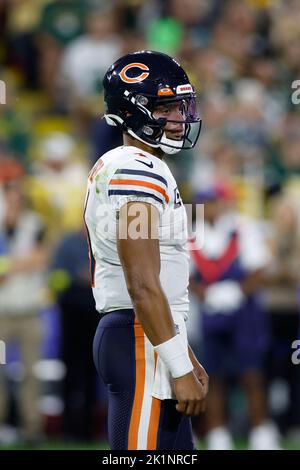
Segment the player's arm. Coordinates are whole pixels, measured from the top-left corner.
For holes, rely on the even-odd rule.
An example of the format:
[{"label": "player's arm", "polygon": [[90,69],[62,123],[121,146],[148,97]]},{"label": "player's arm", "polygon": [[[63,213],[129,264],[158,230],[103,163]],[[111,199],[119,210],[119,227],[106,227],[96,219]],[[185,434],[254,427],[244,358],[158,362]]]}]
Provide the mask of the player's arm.
[{"label": "player's arm", "polygon": [[207,392],[202,384],[198,380],[193,370],[193,365],[178,334],[176,335],[169,305],[160,283],[159,275],[160,271],[160,260],[159,241],[157,236],[159,216],[157,209],[149,204],[143,203],[142,215],[139,219],[139,230],[144,234],[144,238],[134,239],[131,232],[135,225],[135,217],[128,214],[137,207],[141,208],[141,203],[129,203],[121,207],[119,215],[119,225],[117,245],[119,255],[125,275],[128,291],[132,300],[135,312],[147,336],[161,358],[167,365],[174,379],[174,388],[178,403],[176,407],[178,411],[191,416],[196,416],[202,411],[205,397]]},{"label": "player's arm", "polygon": [[[174,327],[169,305],[161,286],[159,277],[160,269],[160,259],[159,242],[157,234],[159,215],[158,210],[150,204],[133,202],[125,205],[121,208],[119,215],[119,237],[117,243],[119,256],[121,261],[125,276],[128,291],[133,303],[136,315],[151,343],[155,346],[160,344],[174,337],[176,333]],[[137,218],[135,215],[131,216],[128,214],[137,212],[140,225],[139,229],[144,238],[134,239],[135,234],[132,233],[135,229]]]}]

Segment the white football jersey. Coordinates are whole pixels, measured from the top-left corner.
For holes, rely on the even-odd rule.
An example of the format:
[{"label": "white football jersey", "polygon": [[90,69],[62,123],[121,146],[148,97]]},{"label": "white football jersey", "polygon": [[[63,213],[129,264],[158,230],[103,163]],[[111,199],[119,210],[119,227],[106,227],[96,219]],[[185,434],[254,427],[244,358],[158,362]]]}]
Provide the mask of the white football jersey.
[{"label": "white football jersey", "polygon": [[117,250],[116,237],[118,222],[118,212],[123,205],[131,201],[146,202],[152,204],[158,209],[160,216],[159,234],[161,266],[160,279],[162,287],[168,299],[172,311],[181,313],[187,318],[188,304],[189,256],[187,248],[188,235],[186,210],[183,204],[174,178],[165,162],[149,153],[133,146],[121,146],[103,155],[96,163],[90,173],[89,178],[85,206],[85,222],[87,227],[89,240],[93,292],[96,304],[96,309],[101,312],[132,308],[132,303],[127,290],[124,274]]}]

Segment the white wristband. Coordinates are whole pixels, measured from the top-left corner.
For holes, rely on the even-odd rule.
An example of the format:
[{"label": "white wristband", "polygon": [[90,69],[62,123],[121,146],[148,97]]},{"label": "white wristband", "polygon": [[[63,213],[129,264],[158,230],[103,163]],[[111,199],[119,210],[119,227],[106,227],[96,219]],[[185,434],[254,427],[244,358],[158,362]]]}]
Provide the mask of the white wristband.
[{"label": "white wristband", "polygon": [[182,340],[179,334],[166,341],[154,347],[154,349],[165,364],[169,370],[173,378],[177,378],[182,376],[192,371],[193,370],[193,366],[188,353],[187,349]]}]

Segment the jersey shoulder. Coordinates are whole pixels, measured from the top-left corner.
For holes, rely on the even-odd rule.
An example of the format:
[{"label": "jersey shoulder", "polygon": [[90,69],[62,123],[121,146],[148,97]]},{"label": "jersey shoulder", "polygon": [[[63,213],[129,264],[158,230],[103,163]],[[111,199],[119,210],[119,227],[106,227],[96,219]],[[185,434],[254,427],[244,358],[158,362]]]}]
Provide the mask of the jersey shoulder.
[{"label": "jersey shoulder", "polygon": [[164,164],[156,157],[135,147],[121,147],[112,155],[110,156],[112,173],[109,182],[109,187],[108,196],[127,196],[132,200],[136,199],[151,202],[155,201],[163,206],[169,202],[168,189],[169,183]]}]

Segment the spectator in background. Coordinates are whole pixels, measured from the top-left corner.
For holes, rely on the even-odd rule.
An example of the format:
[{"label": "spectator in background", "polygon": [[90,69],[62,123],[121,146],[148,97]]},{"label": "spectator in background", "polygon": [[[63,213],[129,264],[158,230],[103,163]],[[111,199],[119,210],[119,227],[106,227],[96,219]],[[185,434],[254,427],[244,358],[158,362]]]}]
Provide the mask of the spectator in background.
[{"label": "spectator in background", "polygon": [[99,319],[98,314],[95,309],[93,297],[90,286],[89,263],[87,251],[85,230],[83,228],[78,231],[69,233],[59,243],[54,253],[50,276],[50,285],[56,296],[61,315],[62,359],[66,367],[66,374],[63,384],[64,414],[63,412],[63,430],[66,439],[87,441],[93,438],[95,430],[93,419],[96,415],[96,382],[97,374],[93,362],[91,347]]},{"label": "spectator in background", "polygon": [[[214,1],[210,2],[202,0],[169,0],[165,2],[158,2],[164,15],[158,15],[159,9],[157,4],[156,10],[157,16],[153,18],[155,11],[152,5],[152,18],[148,19],[148,26],[146,29],[148,45],[151,49],[162,51],[169,54],[173,54],[181,57],[189,55],[189,52],[194,51],[197,46],[207,44],[207,27],[214,16],[218,16],[218,2]],[[139,16],[144,17],[143,12]],[[147,11],[145,6],[143,10]],[[192,57],[188,57],[193,60]]]},{"label": "spectator in background", "polygon": [[270,202],[270,220],[268,224],[269,230],[268,236],[270,248],[272,252],[272,262],[268,271],[268,287],[266,291],[267,307],[272,313],[279,312],[293,312],[296,314],[298,309],[297,288],[300,279],[299,264],[300,258],[299,211],[297,214],[297,206],[294,200],[286,195],[282,194],[272,198]]},{"label": "spectator in background", "polygon": [[[285,387],[287,400],[277,404],[273,402],[273,413],[283,430],[286,430],[287,418],[290,422],[291,428],[291,436],[300,426],[300,418],[299,369],[291,361],[291,345],[295,339],[300,339],[299,321],[300,305],[299,287],[300,273],[299,269],[300,253],[300,237],[299,226],[300,217],[298,200],[284,189],[283,192],[272,197],[269,204],[269,219],[266,223],[267,233],[270,248],[273,256],[267,274],[267,284],[265,290],[265,302],[267,310],[272,319],[273,345],[268,364],[268,370],[271,381],[271,391],[279,382]],[[300,189],[298,184],[298,195]]]},{"label": "spectator in background", "polygon": [[36,38],[37,46],[40,52],[40,57],[39,72],[41,85],[56,105],[59,105],[56,93],[57,73],[62,52],[65,46],[83,32],[84,28],[85,15],[89,7],[89,2],[78,0],[57,0],[50,2],[43,8]]},{"label": "spectator in background", "polygon": [[36,30],[40,22],[42,10],[51,0],[10,0],[7,12],[7,22],[6,26],[9,37],[9,45],[12,52],[10,60],[18,69],[24,73],[25,82],[25,86],[30,89],[38,87],[38,56],[35,41],[35,36]]},{"label": "spectator in background", "polygon": [[75,142],[72,137],[64,133],[56,132],[48,135],[41,143],[41,157],[40,164],[35,167],[35,174],[30,177],[28,183],[28,192],[33,205],[36,209],[44,218],[49,230],[50,239],[54,242],[67,231],[71,231],[80,227],[82,223],[82,213],[84,202],[84,182],[87,176],[87,169],[84,164],[76,160],[76,149]]},{"label": "spectator in background", "polygon": [[[47,251],[45,247],[45,233],[43,225],[38,215],[28,209],[22,185],[23,168],[16,162],[7,162],[0,164],[0,180],[2,184],[3,210],[0,216],[0,238],[5,241],[6,251],[6,263],[2,270],[0,281],[0,330],[1,338],[7,345],[16,340],[21,350],[21,359],[24,369],[24,377],[19,384],[18,405],[20,409],[21,419],[20,434],[14,429],[14,440],[22,439],[29,440],[40,438],[42,431],[41,415],[38,409],[38,402],[40,394],[39,383],[34,372],[34,367],[40,356],[41,328],[39,313],[45,302],[45,281],[44,270],[47,259]],[[2,366],[0,370],[1,374],[0,407],[0,440],[6,433],[5,421],[7,391],[4,379],[7,366]]]},{"label": "spectator in background", "polygon": [[27,117],[16,110],[15,106],[17,98],[16,78],[11,74],[6,75],[1,73],[1,79],[5,81],[6,85],[6,105],[0,105],[0,159],[2,154],[12,154],[28,169],[29,165],[28,150],[31,138],[30,129]]},{"label": "spectator in background", "polygon": [[85,127],[89,128],[91,116],[99,115],[99,104],[101,101],[99,96],[102,91],[102,80],[107,69],[111,62],[120,57],[122,52],[122,42],[120,38],[116,33],[116,19],[112,3],[110,3],[92,8],[89,12],[86,17],[84,34],[81,35],[67,46],[62,56],[60,74],[58,82],[58,89],[60,89],[60,95],[66,106],[79,121],[79,128],[85,131]]},{"label": "spectator in background", "polygon": [[77,99],[90,97],[92,95],[102,87],[102,79],[111,61],[115,60],[120,56],[121,50],[121,41],[118,35],[116,35],[116,20],[114,15],[114,11],[111,5],[107,4],[106,6],[99,6],[90,10],[86,17],[84,34],[79,36],[68,45],[63,53],[61,68],[62,78],[66,83],[66,90],[71,97],[73,103],[76,104]]},{"label": "spectator in background", "polygon": [[118,127],[108,126],[105,120],[101,120],[97,118],[93,120],[91,128],[91,144],[92,142],[91,151],[91,156],[90,158],[92,167],[95,164],[99,157],[101,155],[112,149],[114,145],[118,146],[122,146],[122,135]]},{"label": "spectator in background", "polygon": [[[206,416],[208,429],[207,438],[208,448],[212,450],[221,449],[230,449],[234,446],[226,422],[226,380],[232,374],[239,378],[246,394],[251,428],[249,443],[251,449],[278,449],[278,436],[274,425],[267,421],[267,410],[263,376],[264,357],[268,347],[268,331],[265,314],[259,296],[264,270],[271,258],[256,222],[238,215],[230,206],[233,196],[232,189],[221,184],[216,184],[198,194],[197,203],[205,203],[204,216],[204,240],[202,248],[198,247],[196,242],[191,242],[191,255],[193,262],[193,273],[190,284],[192,292],[197,296],[202,319],[204,364],[209,374],[211,387],[208,399]],[[195,229],[202,230],[199,226]]]}]

